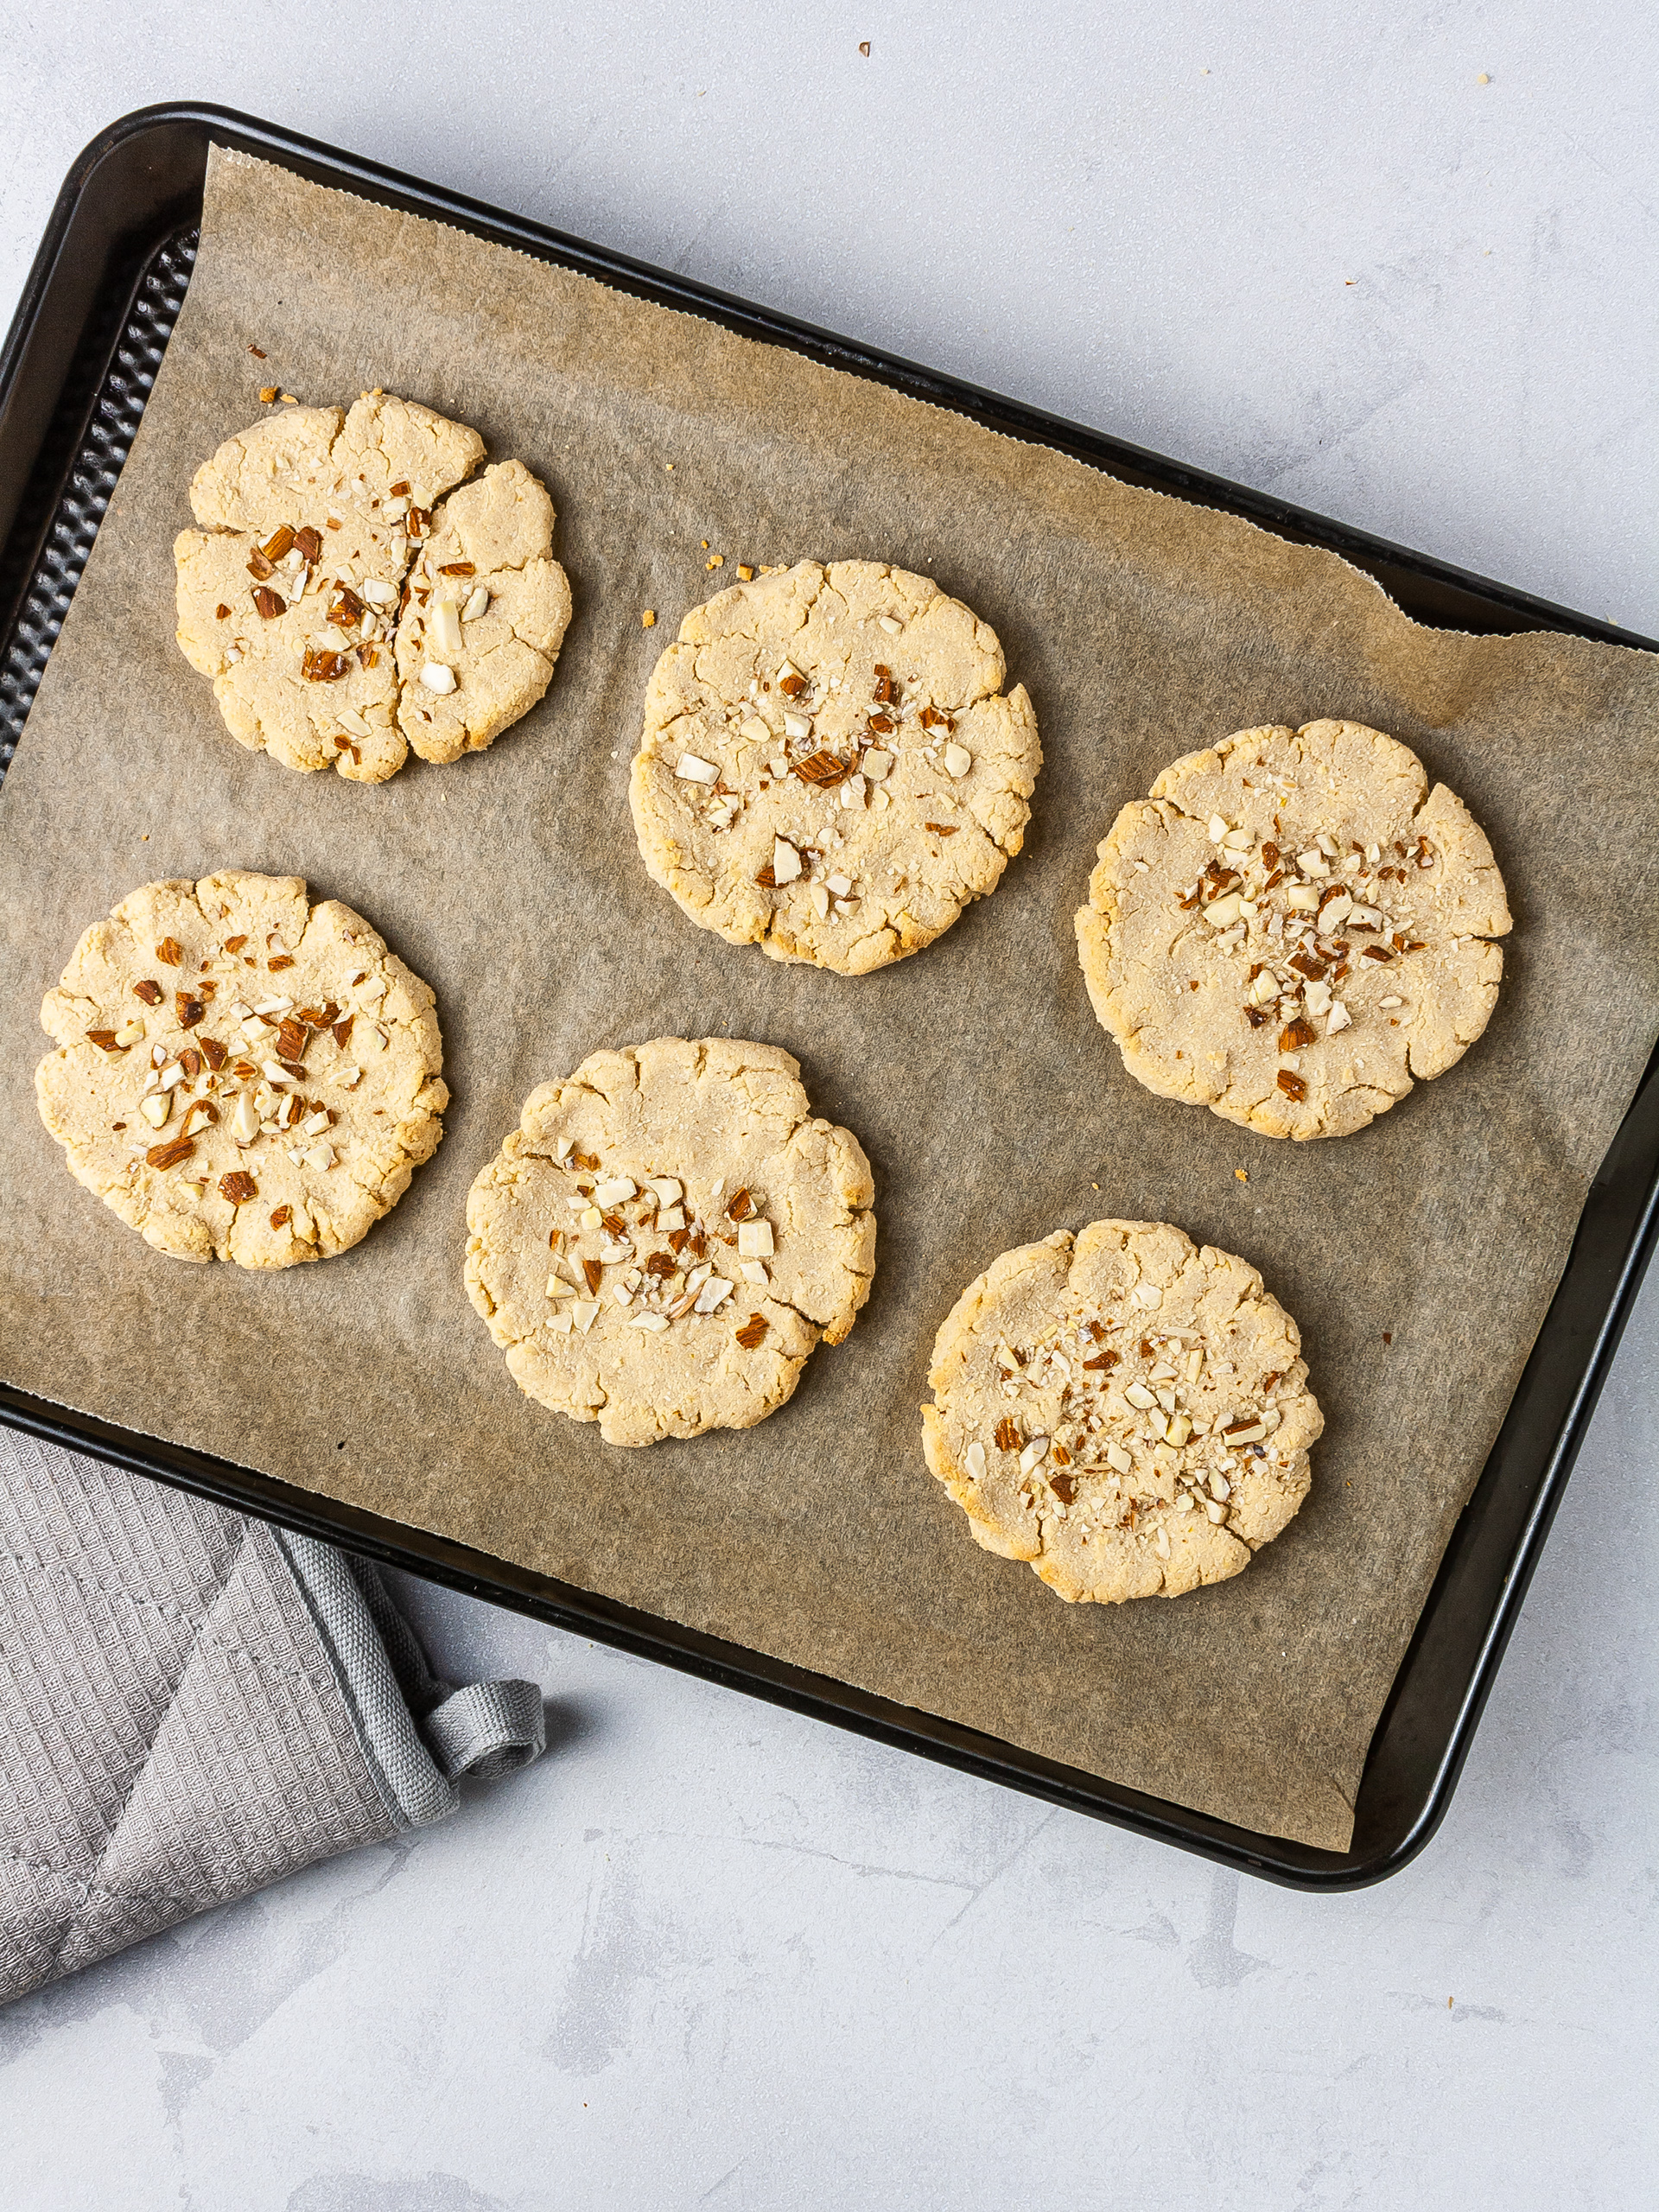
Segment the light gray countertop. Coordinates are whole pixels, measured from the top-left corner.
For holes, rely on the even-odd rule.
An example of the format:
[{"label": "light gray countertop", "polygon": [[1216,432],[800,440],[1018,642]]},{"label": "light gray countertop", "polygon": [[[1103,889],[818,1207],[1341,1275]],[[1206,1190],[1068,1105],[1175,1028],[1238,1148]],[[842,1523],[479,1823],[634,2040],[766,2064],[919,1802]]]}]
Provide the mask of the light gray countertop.
[{"label": "light gray countertop", "polygon": [[[1445,1827],[1416,1864],[1377,1890],[1330,1901],[1287,1893],[504,1613],[406,1584],[441,1668],[538,1676],[554,1703],[550,1757],[436,1831],[329,1866],[0,2012],[0,2202],[31,2212],[552,2212],[552,2207],[961,2207],[1611,2208],[1651,2201],[1659,1872],[1655,1839],[1659,1286],[1650,1281],[1615,1368]],[[1658,632],[1654,23],[1648,10],[1411,8],[1379,20],[1321,0],[1210,11],[1195,5],[766,7],[449,5],[0,0],[0,71],[13,126],[0,178],[0,309],[10,310],[64,169],[97,128],[147,101],[195,97],[239,107],[1036,403],[1650,635]]]}]

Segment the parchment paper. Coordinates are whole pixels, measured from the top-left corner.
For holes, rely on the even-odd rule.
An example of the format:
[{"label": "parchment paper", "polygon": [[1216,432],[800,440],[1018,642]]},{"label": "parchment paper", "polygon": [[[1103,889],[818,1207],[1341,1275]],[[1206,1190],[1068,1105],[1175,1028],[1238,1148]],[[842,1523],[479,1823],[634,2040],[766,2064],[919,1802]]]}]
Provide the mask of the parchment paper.
[{"label": "parchment paper", "polygon": [[[24,1389],[219,1454],[1247,1826],[1342,1849],[1368,1741],[1454,1520],[1484,1461],[1563,1263],[1590,1178],[1632,1092],[1656,1032],[1656,667],[1648,657],[1553,635],[1482,640],[1419,628],[1339,560],[1098,474],[839,372],[238,156],[213,158],[200,257],[143,423],[0,798],[4,863],[0,1244],[4,1374]],[[1355,716],[1404,739],[1489,829],[1517,919],[1497,1017],[1465,1062],[1355,1137],[1300,1147],[1267,1141],[1138,1089],[1090,1013],[1071,937],[1097,837],[1172,758],[1242,726]],[[934,576],[994,624],[1037,707],[1046,757],[1026,850],[997,891],[926,952],[868,980],[778,966],[696,930],[645,876],[625,799],[646,673],[686,609],[752,562],[882,556]],[[880,1229],[874,1295],[847,1344],[814,1354],[794,1401],[756,1430],[627,1453],[522,1397],[462,1291],[465,1193],[533,1087],[604,1045],[716,1032],[772,1041],[798,1055],[816,1109],[855,1130],[875,1164]],[[82,930],[139,882],[232,865],[295,874],[363,911],[437,992],[454,1099],[444,1143],[392,1216],[346,1256],[268,1278],[162,1258],[69,1179],[33,1104],[38,1007]],[[485,754],[368,788],[293,773],[236,747],[174,642],[172,545],[194,466],[257,415],[269,382],[321,404],[379,385],[467,421],[549,482],[576,613],[548,700]],[[923,1464],[918,1411],[934,1330],[963,1287],[1002,1249],[1106,1214],[1166,1219],[1253,1261],[1298,1319],[1327,1427],[1302,1515],[1237,1580],[1171,1603],[1068,1608],[1023,1567],[982,1554]]]}]

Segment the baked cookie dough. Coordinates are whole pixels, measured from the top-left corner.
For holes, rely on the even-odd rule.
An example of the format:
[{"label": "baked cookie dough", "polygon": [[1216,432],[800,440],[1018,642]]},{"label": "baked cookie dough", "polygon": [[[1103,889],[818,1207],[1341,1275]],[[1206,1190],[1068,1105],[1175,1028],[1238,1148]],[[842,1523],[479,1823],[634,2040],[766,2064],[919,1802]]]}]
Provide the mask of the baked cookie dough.
[{"label": "baked cookie dough", "polygon": [[336,900],[308,906],[304,880],[229,870],[200,880],[150,882],[86,931],[41,1018],[58,1046],[36,1068],[39,1111],[76,1178],[159,1250],[182,1259],[276,1268],[343,1252],[394,1205],[440,1141],[446,1090],[434,995],[360,917]]},{"label": "baked cookie dough", "polygon": [[543,1405],[581,1421],[597,1421],[607,1443],[632,1446],[758,1423],[790,1397],[817,1342],[841,1343],[869,1293],[875,1242],[872,1172],[853,1135],[812,1116],[794,1058],[773,1046],[716,1038],[691,1042],[672,1038],[592,1055],[566,1081],[540,1085],[525,1102],[520,1126],[474,1184],[467,1205],[467,1287],[520,1388]]},{"label": "baked cookie dough", "polygon": [[922,1408],[926,1463],[966,1514],[974,1540],[999,1556],[1024,1560],[1067,1602],[1111,1602],[1159,1594],[1172,1597],[1236,1575],[1294,1516],[1310,1488],[1308,1447],[1321,1433],[1324,1416],[1307,1387],[1296,1325],[1242,1258],[1193,1243],[1172,1225],[1106,1219],[1003,1254],[964,1294],[938,1331],[929,1380],[938,1402]]},{"label": "baked cookie dough", "polygon": [[630,791],[634,823],[646,869],[696,923],[736,944],[759,943],[770,957],[861,975],[931,944],[971,901],[991,893],[1021,842],[1041,754],[1034,715],[1023,685],[1004,696],[1005,658],[994,632],[930,580],[875,562],[803,563],[734,587],[689,613],[652,673]]},{"label": "baked cookie dough", "polygon": [[239,741],[299,770],[332,766],[349,779],[377,783],[397,772],[411,747],[424,759],[443,762],[486,746],[545,691],[571,612],[568,580],[550,555],[554,509],[543,486],[516,460],[491,468],[459,493],[486,451],[479,434],[416,404],[374,391],[351,408],[283,409],[225,443],[193,480],[190,500],[201,527],[176,537],[178,641],[193,666],[211,679],[226,725]]},{"label": "baked cookie dough", "polygon": [[1253,728],[1176,761],[1158,778],[1150,798],[1125,805],[1103,843],[1077,927],[1082,967],[1097,1019],[1116,1040],[1128,1071],[1153,1093],[1199,1104],[1270,1136],[1302,1140],[1352,1133],[1454,1062],[1483,1033],[1497,1000],[1510,912],[1488,839],[1457,796],[1428,779],[1408,747],[1360,723],[1325,719],[1302,727]]}]

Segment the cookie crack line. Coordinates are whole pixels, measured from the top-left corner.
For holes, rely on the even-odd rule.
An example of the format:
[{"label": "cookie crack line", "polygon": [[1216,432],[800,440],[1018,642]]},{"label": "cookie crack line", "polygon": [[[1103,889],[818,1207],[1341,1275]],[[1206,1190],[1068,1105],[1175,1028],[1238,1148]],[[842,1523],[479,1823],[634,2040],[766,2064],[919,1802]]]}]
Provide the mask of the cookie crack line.
[{"label": "cookie crack line", "polygon": [[541,698],[549,684],[571,613],[568,579],[550,553],[555,512],[543,486],[516,460],[492,465],[474,477],[486,449],[476,432],[378,390],[363,395],[349,411],[315,408],[269,417],[226,443],[197,474],[190,496],[200,526],[177,538],[179,643],[194,666],[211,679],[226,723],[237,741],[303,772],[331,766],[349,781],[381,782],[403,766],[410,750],[436,764],[484,748]]}]

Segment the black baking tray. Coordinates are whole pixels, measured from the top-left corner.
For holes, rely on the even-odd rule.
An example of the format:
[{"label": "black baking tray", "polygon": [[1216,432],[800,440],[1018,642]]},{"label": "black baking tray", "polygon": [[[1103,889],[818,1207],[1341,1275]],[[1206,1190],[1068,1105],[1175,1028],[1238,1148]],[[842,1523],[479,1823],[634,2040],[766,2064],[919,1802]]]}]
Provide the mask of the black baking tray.
[{"label": "black baking tray", "polygon": [[[1333,1853],[1236,1827],[424,1533],[315,1495],[251,1469],[118,1427],[0,1385],[0,1421],[550,1622],[1281,1884],[1314,1892],[1350,1890],[1387,1878],[1421,1850],[1443,1815],[1659,1230],[1659,1053],[1592,1184],[1567,1266],[1487,1464],[1457,1527],[1367,1754],[1351,1850]],[[166,105],[129,114],[93,139],[67,177],[0,359],[0,775],[3,773],[138,423],[190,277],[210,142],[244,149],[324,184],[443,222],[952,410],[1016,438],[1054,447],[1118,479],[1240,515],[1291,541],[1327,547],[1370,573],[1418,621],[1487,634],[1545,629],[1658,652],[1643,639],[1013,401],[226,109]]]}]

